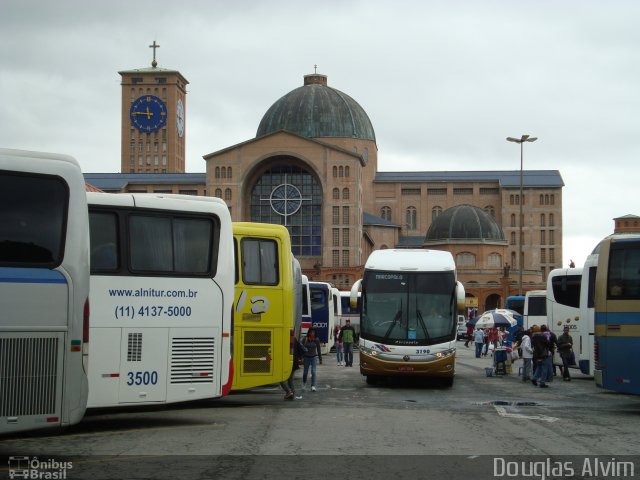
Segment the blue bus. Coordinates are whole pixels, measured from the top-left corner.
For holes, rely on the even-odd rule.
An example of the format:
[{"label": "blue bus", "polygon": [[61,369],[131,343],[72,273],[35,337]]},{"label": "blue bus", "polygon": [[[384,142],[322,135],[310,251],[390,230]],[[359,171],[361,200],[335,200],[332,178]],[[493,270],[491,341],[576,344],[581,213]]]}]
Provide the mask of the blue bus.
[{"label": "blue bus", "polygon": [[504,309],[509,309],[518,312],[522,317],[524,310],[525,296],[521,295],[513,295],[515,296],[510,296],[506,298],[505,305]]},{"label": "blue bus", "polygon": [[335,322],[332,287],[329,283],[309,281],[309,289],[311,300],[311,305],[312,325],[316,330],[317,336],[321,343],[321,350],[322,354],[329,353],[330,349],[333,344],[333,332]]},{"label": "blue bus", "polygon": [[640,370],[637,363],[638,353],[640,349],[640,234],[629,233],[609,236],[600,243],[595,288],[595,366],[594,377],[597,386],[614,391],[635,394],[640,394]]}]

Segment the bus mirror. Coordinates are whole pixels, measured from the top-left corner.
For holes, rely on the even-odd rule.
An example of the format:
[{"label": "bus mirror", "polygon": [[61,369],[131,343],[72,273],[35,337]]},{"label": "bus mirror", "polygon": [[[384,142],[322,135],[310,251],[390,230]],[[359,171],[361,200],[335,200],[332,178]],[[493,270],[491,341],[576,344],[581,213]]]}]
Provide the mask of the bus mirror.
[{"label": "bus mirror", "polygon": [[357,307],[358,299],[358,294],[362,280],[363,279],[358,279],[353,285],[350,292],[350,307],[354,309],[358,308]]},{"label": "bus mirror", "polygon": [[464,311],[465,305],[465,291],[464,287],[461,282],[457,281],[456,284],[456,295],[457,305],[458,311]]}]

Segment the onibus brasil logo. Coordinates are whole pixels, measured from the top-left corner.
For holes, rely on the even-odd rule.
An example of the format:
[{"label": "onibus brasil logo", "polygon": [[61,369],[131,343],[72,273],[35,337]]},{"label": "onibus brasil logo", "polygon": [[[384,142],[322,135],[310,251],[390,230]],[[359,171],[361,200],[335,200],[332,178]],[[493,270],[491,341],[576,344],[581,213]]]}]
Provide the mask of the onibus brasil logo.
[{"label": "onibus brasil logo", "polygon": [[8,460],[9,474],[9,479],[19,479],[58,480],[67,478],[67,471],[73,468],[72,462],[63,462],[52,459],[41,460],[37,457],[19,456],[10,456]]}]

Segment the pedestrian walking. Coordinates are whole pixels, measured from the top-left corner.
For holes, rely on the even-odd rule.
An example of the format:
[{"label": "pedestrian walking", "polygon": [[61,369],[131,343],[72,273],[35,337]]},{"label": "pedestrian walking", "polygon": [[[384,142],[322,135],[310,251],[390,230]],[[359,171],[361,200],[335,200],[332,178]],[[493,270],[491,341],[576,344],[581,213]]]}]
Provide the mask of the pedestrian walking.
[{"label": "pedestrian walking", "polygon": [[482,353],[482,351],[486,337],[486,336],[482,328],[478,327],[474,334],[475,352],[475,354],[476,358],[480,358]]},{"label": "pedestrian walking", "polygon": [[351,325],[349,319],[345,320],[345,325],[342,329],[342,336],[344,351],[344,363],[346,367],[353,367],[353,344],[355,340],[355,331]]},{"label": "pedestrian walking", "polygon": [[531,379],[532,372],[533,350],[531,343],[531,333],[529,330],[525,331],[523,330],[521,335],[521,339],[519,351],[522,351],[523,367],[522,380],[525,382]]},{"label": "pedestrian walking", "polygon": [[316,371],[318,362],[322,365],[321,345],[319,340],[316,335],[316,331],[313,327],[308,330],[306,338],[302,344],[303,350],[303,359],[304,363],[303,370],[303,390],[307,390],[307,381],[309,368],[311,370],[311,391],[316,392],[317,378]]},{"label": "pedestrian walking", "polygon": [[562,360],[563,365],[562,369],[563,381],[570,381],[571,377],[569,371],[570,358],[574,355],[572,348],[573,344],[573,340],[569,333],[569,327],[565,326],[563,330],[563,334],[557,339],[557,345],[558,351]]},{"label": "pedestrian walking", "polygon": [[334,333],[337,365],[341,367],[344,363],[344,345],[342,339],[342,328],[340,325],[336,325]]},{"label": "pedestrian walking", "polygon": [[297,338],[294,338],[294,350],[291,373],[289,377],[286,381],[280,382],[280,385],[285,392],[284,400],[293,400],[295,396],[294,381],[294,377],[295,371],[299,369],[299,362],[302,357],[303,353],[302,346]]}]

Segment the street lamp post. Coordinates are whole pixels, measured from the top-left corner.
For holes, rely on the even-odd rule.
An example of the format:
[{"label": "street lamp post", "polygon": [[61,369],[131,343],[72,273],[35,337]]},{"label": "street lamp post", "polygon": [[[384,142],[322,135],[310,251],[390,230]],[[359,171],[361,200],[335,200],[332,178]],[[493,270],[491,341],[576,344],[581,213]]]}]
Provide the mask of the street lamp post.
[{"label": "street lamp post", "polygon": [[512,137],[507,137],[506,140],[512,142],[519,143],[521,152],[520,159],[520,184],[519,207],[519,256],[518,260],[519,278],[519,295],[523,294],[523,248],[523,204],[524,200],[523,193],[523,146],[524,142],[533,142],[537,140],[537,137],[531,137],[528,135],[522,135],[520,139]]}]

